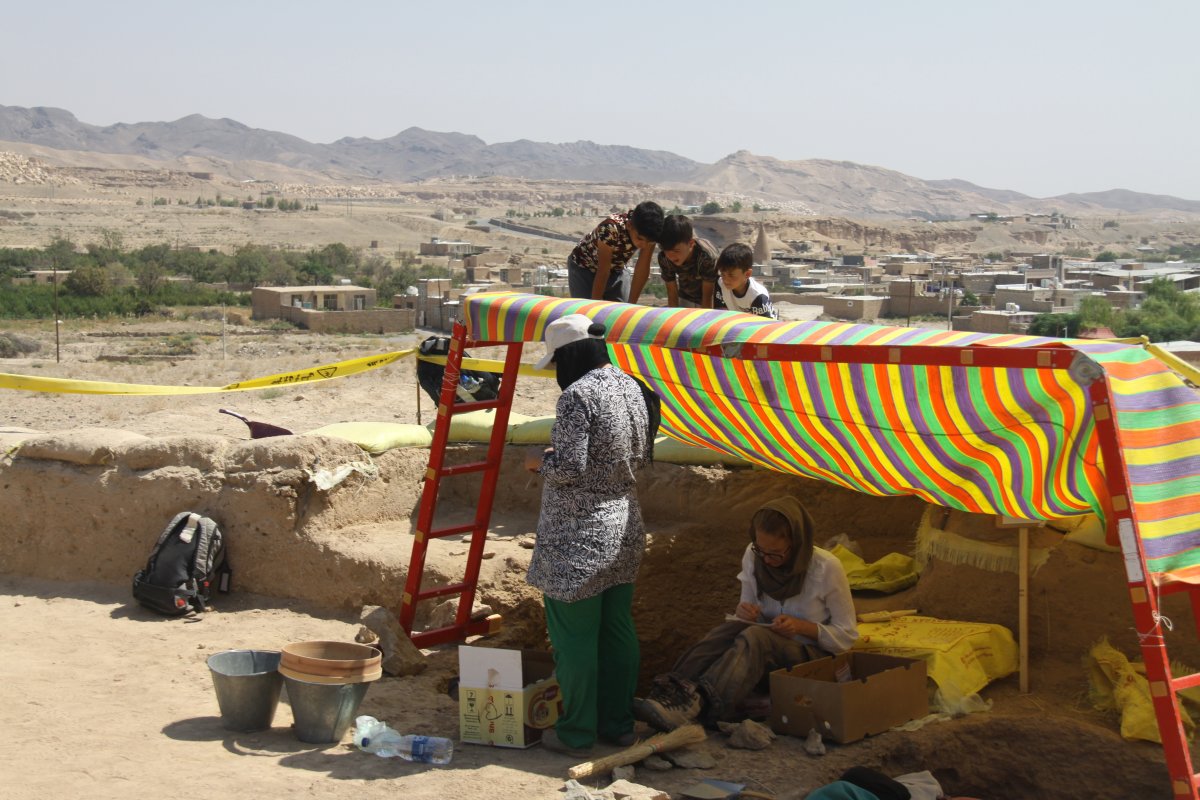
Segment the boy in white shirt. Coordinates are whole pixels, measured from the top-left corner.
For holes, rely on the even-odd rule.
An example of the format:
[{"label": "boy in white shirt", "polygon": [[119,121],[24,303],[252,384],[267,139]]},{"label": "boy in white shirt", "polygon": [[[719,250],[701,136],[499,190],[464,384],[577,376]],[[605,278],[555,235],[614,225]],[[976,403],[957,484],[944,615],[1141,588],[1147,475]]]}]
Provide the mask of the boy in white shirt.
[{"label": "boy in white shirt", "polygon": [[669,673],[656,677],[649,697],[634,700],[634,716],[661,730],[671,730],[699,719],[707,723],[738,719],[739,706],[757,685],[772,670],[847,651],[858,638],[856,615],[846,574],[836,556],[813,545],[814,527],[810,514],[795,497],[785,496],[765,504],[752,516],[750,538],[738,577],[743,589],[735,614],[739,621],[726,621],[682,655]]},{"label": "boy in white shirt", "polygon": [[715,302],[715,307],[758,315],[774,320],[778,320],[778,313],[771,302],[768,292],[764,286],[751,276],[753,264],[753,253],[750,247],[743,243],[734,243],[724,248],[718,257],[716,267],[720,276],[717,283]]}]

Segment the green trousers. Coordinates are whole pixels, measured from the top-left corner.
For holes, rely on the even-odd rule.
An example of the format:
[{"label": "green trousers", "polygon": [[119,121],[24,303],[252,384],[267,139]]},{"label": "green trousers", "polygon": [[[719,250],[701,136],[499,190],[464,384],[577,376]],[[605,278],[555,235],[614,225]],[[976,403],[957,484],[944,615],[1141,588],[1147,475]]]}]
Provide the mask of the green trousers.
[{"label": "green trousers", "polygon": [[557,677],[563,696],[564,712],[557,721],[556,731],[561,741],[572,747],[590,747],[599,738],[613,740],[633,730],[632,700],[636,689],[640,659],[640,651],[632,617],[633,584],[620,584],[594,597],[574,602],[563,602],[544,597],[548,630],[554,650]]}]

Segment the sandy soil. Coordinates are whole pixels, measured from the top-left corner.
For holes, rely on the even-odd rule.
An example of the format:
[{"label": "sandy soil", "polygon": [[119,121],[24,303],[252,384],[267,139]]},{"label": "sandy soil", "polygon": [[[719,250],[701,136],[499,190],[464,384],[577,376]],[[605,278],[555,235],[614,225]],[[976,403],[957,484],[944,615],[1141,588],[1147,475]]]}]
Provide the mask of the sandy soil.
[{"label": "sandy soil", "polygon": [[[30,509],[12,506],[0,537],[20,537],[35,527],[48,550],[34,567],[0,565],[0,622],[7,656],[0,660],[1,785],[7,798],[114,797],[175,786],[186,768],[190,791],[331,797],[554,797],[572,761],[540,750],[514,751],[461,745],[450,768],[436,769],[366,756],[343,745],[304,746],[289,733],[290,710],[283,704],[271,732],[233,735],[222,730],[204,659],[232,647],[276,648],[291,640],[353,637],[358,614],[354,592],[320,605],[242,591],[222,600],[217,611],[194,621],[164,620],[131,605],[126,581],[146,548],[132,539],[124,563],[104,564],[105,553],[91,553],[76,508]],[[718,735],[699,747],[717,759],[714,770],[639,771],[637,779],[675,794],[701,776],[738,781],[781,798],[798,797],[857,763],[894,773],[931,768],[948,790],[986,798],[1169,797],[1161,748],[1121,741],[1113,719],[1088,707],[1080,658],[1092,640],[1105,633],[1128,653],[1136,653],[1118,557],[1054,540],[1041,541],[1054,552],[1032,583],[1034,694],[1021,696],[1012,677],[987,689],[993,710],[906,733],[890,732],[812,759],[796,740],[783,737],[763,753],[730,750]],[[869,498],[787,476],[656,465],[641,487],[651,538],[635,601],[646,677],[661,669],[728,609],[747,507],[771,492],[794,491],[804,495],[822,531],[852,534],[870,559],[910,547],[921,504],[911,499]],[[216,410],[228,406],[256,419],[303,431],[337,420],[416,421],[417,394],[411,361],[338,381],[266,392],[175,397],[100,397],[4,392],[0,426],[56,431],[99,426],[155,436],[210,433],[233,448],[245,446],[246,426]],[[37,358],[3,362],[0,372],[163,384],[222,385],[233,380],[407,347],[415,337],[265,335],[250,329],[227,330],[223,352],[217,323],[187,320],[66,331],[61,365],[53,361],[53,335],[37,325],[17,326],[47,344]],[[340,556],[339,569],[295,571],[307,581],[327,581],[322,597],[335,597],[356,568],[402,575],[422,461],[419,451],[380,460],[390,500],[366,483],[295,521],[294,551],[244,549],[246,578],[252,586],[271,559],[287,564],[313,542]],[[521,579],[529,554],[515,542],[534,528],[538,486],[521,479],[504,487],[493,522],[482,598],[504,613],[509,626],[494,644],[544,646],[540,607]],[[917,607],[939,617],[998,621],[1016,628],[1013,577],[935,563],[913,590],[889,598],[856,597],[860,609]],[[456,706],[443,691],[456,670],[454,649],[429,651],[429,670],[415,678],[384,679],[370,689],[362,709],[403,730],[457,736]],[[547,382],[526,381],[518,387],[517,412],[539,414],[550,412],[558,392]],[[136,362],[100,360],[146,354],[146,347],[192,332],[198,353]],[[101,499],[127,485],[79,467],[77,496]],[[31,479],[0,467],[4,488],[28,498]],[[1194,630],[1189,610],[1167,606],[1177,630]],[[469,512],[469,491],[444,497],[453,514]],[[167,518],[147,499],[143,511],[155,529]],[[460,546],[447,541],[444,559],[462,558]],[[45,473],[45,484],[66,479],[61,470]],[[1200,664],[1200,653],[1182,650],[1183,657]]]}]

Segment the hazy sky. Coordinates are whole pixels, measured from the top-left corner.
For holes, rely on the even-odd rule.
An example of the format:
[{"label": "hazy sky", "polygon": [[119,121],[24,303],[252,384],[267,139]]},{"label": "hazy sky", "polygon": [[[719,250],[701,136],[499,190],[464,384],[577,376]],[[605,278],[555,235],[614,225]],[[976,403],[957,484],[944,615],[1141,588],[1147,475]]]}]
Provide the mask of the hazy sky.
[{"label": "hazy sky", "polygon": [[195,112],[327,143],[345,136],[385,139],[410,126],[473,134],[490,143],[520,139],[554,142],[581,140],[665,150],[708,163],[741,149],[786,160],[824,158],[878,165],[925,179],[956,178],[1040,196],[1121,188],[1200,199],[1200,49],[1198,0],[1009,0],[1002,2],[895,0],[628,2],[406,0],[326,2],[256,0],[187,2],[43,2],[8,3],[0,62],[0,105],[61,107],[90,124],[174,120]]}]

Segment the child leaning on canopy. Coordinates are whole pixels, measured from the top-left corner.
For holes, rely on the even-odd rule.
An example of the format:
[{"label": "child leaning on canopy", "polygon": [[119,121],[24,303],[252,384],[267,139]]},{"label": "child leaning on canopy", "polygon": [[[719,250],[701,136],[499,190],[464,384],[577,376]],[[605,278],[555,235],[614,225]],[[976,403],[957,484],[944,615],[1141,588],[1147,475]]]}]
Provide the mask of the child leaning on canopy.
[{"label": "child leaning on canopy", "polygon": [[814,545],[814,525],[810,515],[797,498],[786,496],[766,503],[751,517],[750,542],[745,551],[740,572],[741,596],[735,615],[739,621],[728,621],[712,629],[704,639],[683,654],[669,673],[656,677],[650,695],[634,702],[634,716],[665,732],[698,719],[708,724],[739,719],[741,703],[770,671],[848,650],[858,637],[855,611],[847,577],[837,557]]}]

